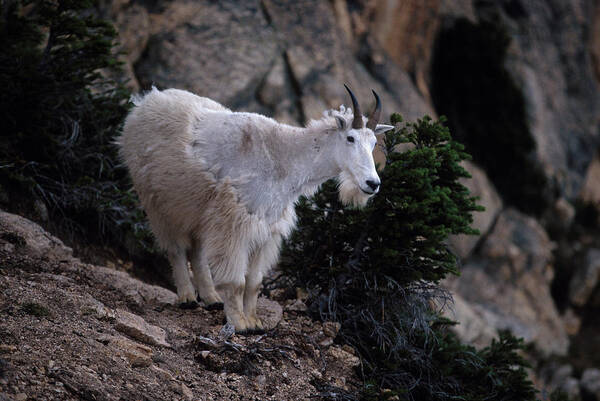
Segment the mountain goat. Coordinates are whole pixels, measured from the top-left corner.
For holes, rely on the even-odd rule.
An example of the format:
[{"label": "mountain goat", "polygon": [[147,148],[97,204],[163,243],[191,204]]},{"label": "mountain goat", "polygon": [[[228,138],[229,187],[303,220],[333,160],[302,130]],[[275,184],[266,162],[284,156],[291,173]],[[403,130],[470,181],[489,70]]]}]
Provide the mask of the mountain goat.
[{"label": "mountain goat", "polygon": [[[343,106],[325,113],[322,119],[311,122],[304,128],[285,125],[259,114],[232,111],[216,102],[182,90],[172,89],[160,91],[155,88],[145,95],[134,100],[135,106],[126,119],[122,135],[118,142],[121,156],[129,169],[133,182],[158,243],[166,252],[172,267],[179,300],[183,304],[195,302],[198,296],[208,305],[223,302],[227,320],[239,332],[261,330],[263,326],[256,314],[256,304],[263,276],[277,261],[281,239],[289,235],[295,224],[294,204],[300,195],[312,195],[325,180],[338,177],[340,199],[348,204],[364,205],[370,196],[378,192],[380,182],[372,156],[377,134],[390,130],[393,126],[376,124],[382,111],[380,101],[375,91],[376,108],[367,120],[361,115],[358,102],[347,86],[353,104],[354,114]],[[189,275],[188,259],[194,276]]]}]

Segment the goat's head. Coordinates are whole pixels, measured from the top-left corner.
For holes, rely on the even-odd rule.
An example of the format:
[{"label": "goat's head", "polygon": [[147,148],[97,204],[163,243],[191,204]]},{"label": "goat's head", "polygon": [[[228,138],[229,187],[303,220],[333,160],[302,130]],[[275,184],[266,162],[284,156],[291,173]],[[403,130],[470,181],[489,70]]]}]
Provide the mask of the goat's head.
[{"label": "goat's head", "polygon": [[373,157],[373,151],[377,141],[376,136],[390,130],[393,126],[378,123],[381,113],[381,103],[378,95],[373,91],[376,102],[375,108],[365,123],[357,99],[349,88],[345,85],[353,104],[353,114],[351,124],[348,118],[348,113],[333,113],[337,123],[336,144],[333,157],[341,172],[339,176],[339,192],[340,198],[344,203],[356,206],[364,206],[370,197],[379,191],[380,179],[377,173]]}]

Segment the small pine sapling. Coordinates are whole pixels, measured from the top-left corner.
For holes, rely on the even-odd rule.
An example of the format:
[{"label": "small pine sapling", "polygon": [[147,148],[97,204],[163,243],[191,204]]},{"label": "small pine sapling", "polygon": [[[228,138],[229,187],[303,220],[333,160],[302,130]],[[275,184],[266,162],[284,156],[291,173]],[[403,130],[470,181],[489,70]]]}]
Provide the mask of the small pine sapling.
[{"label": "small pine sapling", "polygon": [[522,344],[506,333],[482,352],[462,344],[448,329],[453,323],[440,316],[440,307],[450,301],[450,295],[436,284],[449,274],[458,274],[456,259],[445,243],[449,234],[478,234],[471,226],[471,212],[483,210],[458,179],[470,177],[460,163],[470,158],[461,144],[453,140],[443,118],[436,122],[427,116],[415,123],[404,123],[397,113],[391,119],[397,128],[385,134],[386,167],[380,174],[382,182],[380,191],[363,210],[346,208],[336,199],[336,183],[328,182],[312,199],[302,199],[297,206],[299,220],[298,229],[285,245],[280,265],[285,274],[310,293],[309,307],[314,316],[342,323],[338,340],[353,346],[361,356],[361,369],[365,382],[363,399],[384,399],[395,396],[405,400],[474,400],[478,399],[503,400],[511,399],[532,400],[534,390],[523,369],[526,364],[516,352]]}]

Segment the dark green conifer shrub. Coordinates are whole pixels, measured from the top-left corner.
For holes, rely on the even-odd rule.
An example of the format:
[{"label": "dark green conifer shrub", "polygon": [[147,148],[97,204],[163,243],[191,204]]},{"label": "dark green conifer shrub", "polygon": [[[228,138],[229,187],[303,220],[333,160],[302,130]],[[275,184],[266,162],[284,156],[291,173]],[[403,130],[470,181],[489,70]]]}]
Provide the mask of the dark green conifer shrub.
[{"label": "dark green conifer shrub", "polygon": [[[361,356],[365,390],[362,396],[366,399],[384,399],[396,395],[403,400],[533,400],[535,392],[524,370],[526,363],[517,352],[524,344],[505,332],[489,347],[480,351],[462,344],[447,328],[453,323],[440,316],[439,307],[449,300],[449,295],[435,285],[449,273],[457,274],[456,259],[444,244],[449,234],[473,234],[471,212],[483,209],[457,179],[470,176],[458,163],[469,158],[462,145],[452,139],[447,127],[426,117],[416,122],[402,125],[400,115],[392,115],[392,122],[398,127],[386,134],[385,145],[387,164],[381,175],[382,185],[380,191],[363,210],[344,208],[337,199],[335,183],[329,182],[312,199],[302,199],[298,206],[299,228],[285,245],[280,265],[284,272],[295,279],[295,284],[308,288],[310,309],[315,316],[342,323],[338,340],[353,346]],[[412,144],[408,151],[396,151],[399,145]],[[391,389],[382,396],[381,389]]]},{"label": "dark green conifer shrub", "polygon": [[128,92],[123,85],[107,78],[100,71],[120,68],[114,52],[116,32],[111,24],[98,18],[92,8],[94,2],[83,0],[19,0],[0,2],[0,85],[2,92],[0,99],[0,116],[3,126],[0,136],[0,182],[8,208],[27,214],[35,199],[43,201],[49,211],[51,224],[63,234],[116,243],[122,242],[125,232],[137,234],[142,243],[151,244],[143,227],[140,213],[135,208],[135,198],[130,192],[125,169],[119,168],[114,140],[128,110]]}]

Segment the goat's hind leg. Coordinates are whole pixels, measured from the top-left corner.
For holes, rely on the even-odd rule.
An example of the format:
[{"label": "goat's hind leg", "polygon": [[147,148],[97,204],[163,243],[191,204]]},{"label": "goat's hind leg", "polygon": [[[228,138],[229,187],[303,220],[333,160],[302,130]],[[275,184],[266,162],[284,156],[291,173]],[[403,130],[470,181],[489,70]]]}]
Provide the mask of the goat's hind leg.
[{"label": "goat's hind leg", "polygon": [[186,251],[184,247],[176,246],[168,250],[168,258],[172,268],[174,283],[177,289],[178,299],[181,308],[188,309],[197,307],[198,305],[196,301],[196,292],[192,284],[188,268]]},{"label": "goat's hind leg", "polygon": [[263,324],[257,315],[256,306],[262,283],[263,276],[269,271],[276,262],[278,258],[281,239],[280,235],[275,235],[264,243],[261,247],[257,248],[251,258],[246,276],[246,283],[244,295],[244,311],[248,324],[248,330],[256,332],[260,332],[264,330]]},{"label": "goat's hind leg", "polygon": [[199,241],[195,241],[191,251],[190,260],[193,272],[193,282],[199,297],[204,303],[207,310],[218,310],[223,309],[223,303],[218,293],[216,292],[209,265],[208,263],[207,252],[202,252],[200,243]]}]

